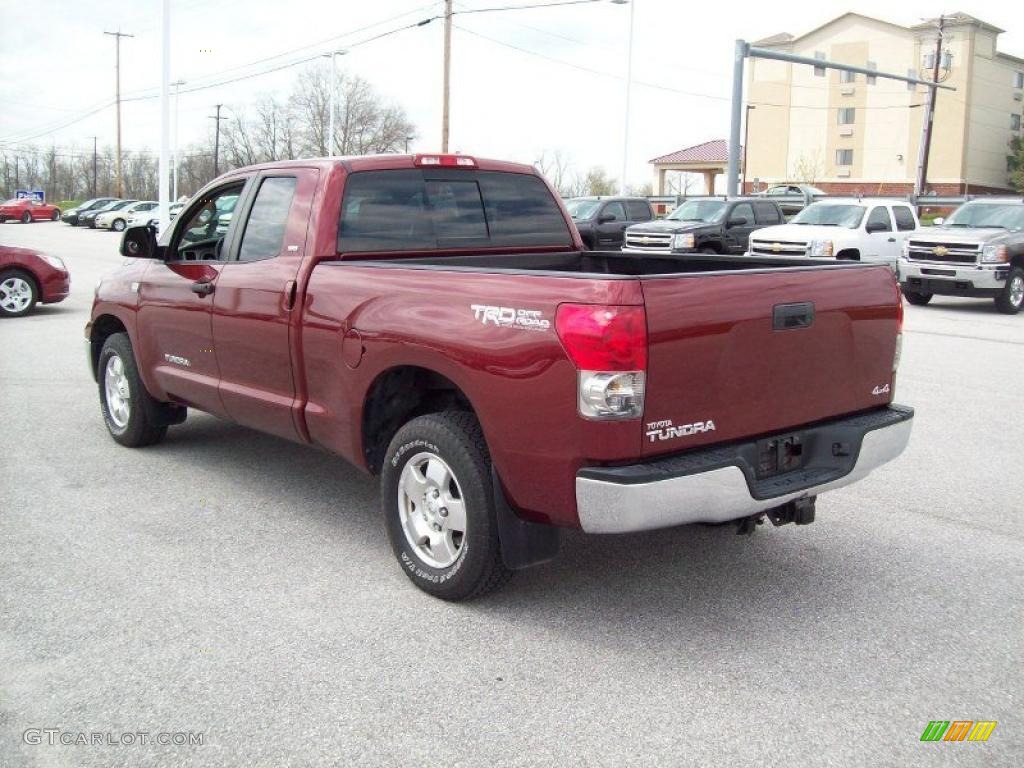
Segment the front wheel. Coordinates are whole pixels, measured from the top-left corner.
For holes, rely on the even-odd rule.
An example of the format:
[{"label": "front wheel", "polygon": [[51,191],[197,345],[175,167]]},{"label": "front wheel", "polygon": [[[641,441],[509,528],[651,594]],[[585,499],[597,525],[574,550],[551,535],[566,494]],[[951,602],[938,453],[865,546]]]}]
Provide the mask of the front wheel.
[{"label": "front wheel", "polygon": [[31,223],[32,219],[31,212],[25,211],[22,215],[20,220],[24,224]]},{"label": "front wheel", "polygon": [[127,447],[141,447],[159,442],[166,436],[167,424],[160,417],[161,404],[149,395],[141,380],[129,337],[124,332],[110,335],[104,344],[98,360],[98,380],[101,409],[108,430],[115,441]]},{"label": "front wheel", "polygon": [[54,210],[51,215],[51,221],[55,221],[53,222],[59,221],[60,217],[60,211],[58,210]]},{"label": "front wheel", "polygon": [[38,297],[34,279],[28,274],[20,270],[8,270],[0,273],[0,315],[10,317],[18,317],[28,314],[34,307]]},{"label": "front wheel", "polygon": [[124,219],[117,219],[113,222],[112,227],[114,231],[121,232],[124,230],[126,225]]},{"label": "front wheel", "polygon": [[924,306],[928,304],[934,296],[930,293],[920,293],[909,291],[905,291],[903,295],[910,304],[918,306]]},{"label": "front wheel", "polygon": [[393,551],[408,578],[423,591],[446,600],[462,600],[480,596],[504,584],[512,574],[502,561],[491,477],[490,456],[479,424],[471,412],[451,411],[417,417],[401,428],[392,440],[385,457],[381,480],[382,504],[386,531]]},{"label": "front wheel", "polygon": [[1005,314],[1017,314],[1024,305],[1024,270],[1019,267],[1013,267],[1010,272],[1003,290],[995,300],[995,304],[998,311]]}]

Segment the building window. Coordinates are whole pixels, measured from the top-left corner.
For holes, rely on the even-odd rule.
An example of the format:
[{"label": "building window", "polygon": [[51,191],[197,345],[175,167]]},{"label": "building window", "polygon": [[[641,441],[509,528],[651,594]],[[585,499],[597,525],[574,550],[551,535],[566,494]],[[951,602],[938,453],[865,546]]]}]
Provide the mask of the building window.
[{"label": "building window", "polygon": [[1014,88],[1019,89],[1024,89],[1024,72],[1019,71],[1014,73]]},{"label": "building window", "polygon": [[851,166],[853,163],[853,149],[836,149],[836,166]]},{"label": "building window", "polygon": [[838,116],[837,121],[839,125],[851,125],[855,123],[855,108],[840,108],[837,113]]},{"label": "building window", "polygon": [[[872,85],[876,84],[877,79],[875,75],[866,75],[866,82],[868,85]],[[869,61],[865,63],[867,69],[876,70],[877,66],[876,62]]]},{"label": "building window", "polygon": [[[822,66],[814,66],[814,75],[818,77],[824,77],[826,73],[826,67]],[[822,61],[826,60],[826,54],[823,52],[817,52],[817,50],[814,54],[814,58]]]},{"label": "building window", "polygon": [[1021,128],[1021,115],[1015,113],[1010,115],[1011,121],[1011,130],[1014,132],[1020,132]]},{"label": "building window", "polygon": [[840,83],[854,83],[856,79],[856,73],[850,71],[844,70],[840,70]]}]

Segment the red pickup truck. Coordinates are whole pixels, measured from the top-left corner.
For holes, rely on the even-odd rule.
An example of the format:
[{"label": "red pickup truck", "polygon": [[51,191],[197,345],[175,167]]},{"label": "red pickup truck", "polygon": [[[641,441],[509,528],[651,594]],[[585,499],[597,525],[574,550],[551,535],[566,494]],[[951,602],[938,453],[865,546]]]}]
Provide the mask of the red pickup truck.
[{"label": "red pickup truck", "polygon": [[909,439],[913,410],[891,404],[900,346],[902,300],[889,267],[805,259],[702,255],[682,257],[582,251],[578,234],[556,194],[532,167],[456,155],[386,156],[281,162],[231,171],[197,194],[158,241],[150,227],[129,228],[121,252],[133,258],[99,285],[85,337],[106,424],[114,439],[127,447],[156,443],[193,408],[287,439],[328,449],[381,479],[384,523],[396,557],[414,584],[447,600],[477,596],[501,584],[512,571],[555,556],[562,527],[598,533],[630,532],[700,522],[737,521],[742,532],[762,521],[806,523],[813,520],[817,494],[855,481],[901,453]]}]

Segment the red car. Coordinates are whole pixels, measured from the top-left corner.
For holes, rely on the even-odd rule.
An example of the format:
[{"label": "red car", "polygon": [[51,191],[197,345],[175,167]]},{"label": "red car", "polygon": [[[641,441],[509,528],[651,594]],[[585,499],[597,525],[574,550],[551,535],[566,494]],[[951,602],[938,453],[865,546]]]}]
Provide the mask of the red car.
[{"label": "red car", "polygon": [[38,202],[32,199],[12,199],[0,204],[0,224],[9,220],[18,220],[25,224],[38,220],[59,221],[61,214],[60,209],[56,206]]},{"label": "red car", "polygon": [[105,424],[114,440],[132,448],[156,443],[193,408],[290,440],[325,448],[380,478],[385,527],[399,566],[418,587],[445,599],[464,599],[495,589],[513,570],[550,559],[558,550],[559,527],[610,534],[734,520],[741,532],[752,532],[766,515],[773,524],[812,522],[817,495],[858,480],[904,451],[914,411],[892,404],[903,314],[899,291],[889,265],[831,260],[695,254],[684,258],[583,250],[580,235],[556,194],[533,167],[456,155],[385,156],[280,162],[230,171],[194,195],[159,244],[149,226],[126,229],[121,254],[134,257],[99,283],[86,337]]},{"label": "red car", "polygon": [[61,258],[39,253],[30,249],[5,246],[0,246],[0,316],[11,317],[24,315],[31,311],[37,302],[47,304],[63,301],[70,293],[70,276]]}]

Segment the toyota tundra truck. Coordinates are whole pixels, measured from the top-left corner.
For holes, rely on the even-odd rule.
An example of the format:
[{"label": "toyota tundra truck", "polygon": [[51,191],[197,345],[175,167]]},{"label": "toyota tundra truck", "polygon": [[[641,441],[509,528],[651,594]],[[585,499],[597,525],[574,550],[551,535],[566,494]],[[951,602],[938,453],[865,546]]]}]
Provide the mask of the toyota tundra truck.
[{"label": "toyota tundra truck", "polygon": [[[680,258],[582,250],[579,235],[553,189],[531,167],[450,154],[283,161],[229,172],[199,192],[158,240],[152,227],[129,228],[121,240],[124,265],[100,282],[85,333],[89,366],[97,381],[102,417],[113,440],[128,447],[151,446],[194,409],[285,439],[326,449],[380,478],[384,526],[400,568],[424,591],[452,601],[480,595],[502,584],[514,570],[554,558],[563,528],[606,534],[731,521],[747,531],[766,518],[775,524],[811,522],[818,494],[855,482],[904,451],[914,411],[893,403],[903,307],[891,270],[882,266],[797,259],[710,255]],[[233,214],[226,225],[218,213],[229,198]]]},{"label": "toyota tundra truck", "polygon": [[937,226],[916,232],[904,245],[900,269],[902,285],[907,302],[916,305],[927,305],[935,295],[992,298],[998,311],[1007,314],[1017,314],[1024,305],[1024,199],[990,198],[963,203],[947,220],[936,220]]}]

